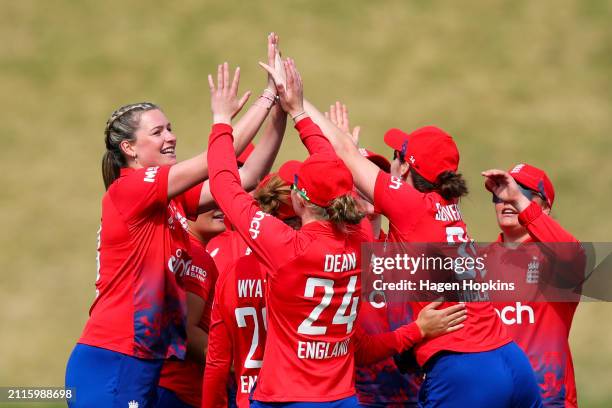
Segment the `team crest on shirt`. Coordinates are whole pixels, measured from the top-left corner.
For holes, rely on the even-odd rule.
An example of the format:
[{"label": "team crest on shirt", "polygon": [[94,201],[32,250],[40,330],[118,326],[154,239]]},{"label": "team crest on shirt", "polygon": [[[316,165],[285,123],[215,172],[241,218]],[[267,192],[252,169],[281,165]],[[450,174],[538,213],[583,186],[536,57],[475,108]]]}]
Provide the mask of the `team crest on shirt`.
[{"label": "team crest on shirt", "polygon": [[526,283],[535,284],[539,283],[540,267],[540,263],[537,258],[538,257],[533,256],[532,261],[528,263],[527,271],[526,276]]}]

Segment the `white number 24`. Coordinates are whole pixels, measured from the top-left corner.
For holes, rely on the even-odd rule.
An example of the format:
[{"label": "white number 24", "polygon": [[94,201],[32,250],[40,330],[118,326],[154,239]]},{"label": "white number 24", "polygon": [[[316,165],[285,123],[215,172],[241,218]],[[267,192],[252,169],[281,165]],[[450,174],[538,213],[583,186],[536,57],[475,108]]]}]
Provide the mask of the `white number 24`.
[{"label": "white number 24", "polygon": [[[321,314],[331,303],[334,293],[334,280],[311,277],[307,279],[304,296],[312,298],[316,287],[324,287],[324,294],[320,303],[315,307],[307,318],[303,320],[297,330],[299,334],[318,335],[324,335],[327,331],[327,326],[317,326],[313,325],[318,319]],[[343,297],[341,304],[333,317],[332,324],[339,325],[346,324],[346,334],[350,333],[357,315],[358,296],[352,297],[356,289],[357,276],[352,276],[349,281],[346,292]],[[346,315],[346,311],[351,302],[350,314]]]}]

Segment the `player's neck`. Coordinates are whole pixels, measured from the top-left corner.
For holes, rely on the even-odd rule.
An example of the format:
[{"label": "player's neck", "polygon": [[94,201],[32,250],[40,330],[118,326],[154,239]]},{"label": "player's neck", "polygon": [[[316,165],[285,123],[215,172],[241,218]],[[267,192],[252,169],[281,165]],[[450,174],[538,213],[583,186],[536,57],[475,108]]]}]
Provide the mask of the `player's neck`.
[{"label": "player's neck", "polygon": [[506,243],[521,243],[525,241],[529,238],[529,234],[527,230],[521,227],[522,228],[508,228],[502,230],[503,241]]},{"label": "player's neck", "polygon": [[206,237],[202,234],[198,232],[195,228],[188,228],[188,233],[205,246],[205,244],[206,246],[212,237]]}]

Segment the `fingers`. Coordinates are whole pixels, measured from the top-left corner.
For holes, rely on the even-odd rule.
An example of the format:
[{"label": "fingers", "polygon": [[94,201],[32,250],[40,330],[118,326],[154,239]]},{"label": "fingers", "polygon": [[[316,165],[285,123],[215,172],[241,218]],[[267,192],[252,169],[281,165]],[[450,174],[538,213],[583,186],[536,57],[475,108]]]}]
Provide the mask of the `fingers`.
[{"label": "fingers", "polygon": [[450,306],[442,310],[443,311],[445,315],[449,316],[454,314],[458,312],[464,311],[465,313],[465,308],[466,308],[465,304],[458,304],[456,305]]},{"label": "fingers", "polygon": [[464,327],[464,324],[457,324],[459,325],[452,326],[446,329],[445,332],[446,333],[450,333],[458,330]]},{"label": "fingers", "polygon": [[276,36],[273,32],[268,35],[268,44],[267,51],[268,63],[270,66],[274,66],[276,49]]},{"label": "fingers", "polygon": [[273,68],[267,64],[266,64],[262,62],[258,62],[259,65],[271,75],[274,76],[275,73]]},{"label": "fingers", "polygon": [[278,88],[282,83],[282,81],[278,74],[276,70],[270,66],[262,62],[259,62],[259,64],[262,68],[268,72],[268,73],[272,78],[278,90]]},{"label": "fingers", "polygon": [[286,79],[286,87],[288,91],[291,90],[295,89],[295,79],[293,70],[289,59],[286,59],[284,63]]},{"label": "fingers", "polygon": [[341,104],[342,112],[342,118],[343,122],[347,129],[347,131],[350,127],[348,114],[348,110],[345,104]]},{"label": "fingers", "polygon": [[489,191],[493,193],[495,188],[497,187],[497,183],[493,180],[489,178],[488,177],[485,181],[485,188]]},{"label": "fingers", "polygon": [[497,169],[490,169],[482,172],[481,175],[485,177],[503,177],[508,173],[504,171]]},{"label": "fingers", "polygon": [[441,305],[442,305],[443,302],[441,301],[434,301],[425,306],[422,310],[430,310],[435,309]]},{"label": "fingers", "polygon": [[229,77],[229,65],[226,61],[223,65],[223,85],[224,85],[223,89],[226,90],[230,86]]},{"label": "fingers", "polygon": [[355,144],[358,145],[359,141],[359,137],[361,129],[360,126],[356,126],[353,130],[352,133],[352,137]]},{"label": "fingers", "polygon": [[240,67],[237,67],[234,74],[233,80],[231,86],[229,90],[231,95],[237,95],[240,79]]},{"label": "fingers", "polygon": [[211,94],[212,93],[215,91],[215,86],[212,75],[210,73],[208,76],[208,81]]},{"label": "fingers", "polygon": [[218,65],[217,76],[217,89],[223,89],[223,64],[219,64],[221,65]]},{"label": "fingers", "polygon": [[234,116],[239,113],[244,106],[248,100],[251,94],[251,91],[247,91],[238,102],[238,107],[235,112],[233,116]]},{"label": "fingers", "polygon": [[449,315],[446,317],[446,321],[451,323],[459,320],[464,321],[467,317],[467,311],[463,310],[461,310]]},{"label": "fingers", "polygon": [[333,124],[339,127],[339,125],[337,117],[336,109],[335,105],[330,105],[329,114],[330,119]]}]

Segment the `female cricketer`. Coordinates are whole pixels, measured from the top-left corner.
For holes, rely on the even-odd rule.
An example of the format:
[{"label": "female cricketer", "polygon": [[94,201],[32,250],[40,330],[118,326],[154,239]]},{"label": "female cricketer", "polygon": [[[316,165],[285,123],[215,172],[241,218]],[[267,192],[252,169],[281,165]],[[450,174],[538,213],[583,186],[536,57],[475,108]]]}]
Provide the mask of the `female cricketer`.
[{"label": "female cricketer", "polygon": [[[529,164],[519,163],[507,172],[499,170],[488,170],[483,173],[486,188],[492,192],[498,224],[501,230],[497,242],[488,249],[489,263],[494,262],[496,253],[506,255],[510,252],[524,251],[527,256],[521,256],[524,262],[504,262],[504,273],[513,275],[532,287],[539,287],[539,282],[560,280],[573,286],[583,281],[584,275],[581,266],[583,255],[577,240],[565,230],[549,215],[555,198],[554,187],[547,174],[542,170]],[[568,338],[574,314],[578,305],[579,298],[550,302],[536,297],[531,301],[527,299],[518,299],[514,302],[494,302],[495,306],[509,334],[525,352],[534,370],[544,406],[577,408],[577,397],[572,358]],[[569,262],[558,262],[562,256],[575,258]],[[549,243],[553,250],[543,250]]]},{"label": "female cricketer", "polygon": [[[207,176],[207,154],[203,153],[178,164],[176,160],[176,140],[170,123],[162,111],[152,103],[138,103],[124,106],[113,113],[107,123],[105,131],[106,152],[103,159],[103,177],[107,190],[102,200],[102,218],[98,241],[98,277],[96,281],[96,295],[86,326],[67,364],[66,386],[78,389],[78,397],[70,405],[75,407],[108,406],[126,407],[130,402],[142,408],[153,406],[160,370],[164,359],[173,356],[185,358],[185,294],[175,277],[190,265],[187,221],[214,205],[205,180]],[[241,152],[257,131],[268,113],[276,92],[273,84],[242,118],[232,154],[235,158],[234,148]],[[281,140],[268,140],[258,147],[242,171],[245,183],[254,186],[258,177],[268,172]],[[268,56],[271,63],[274,57],[276,36],[270,35],[268,39]],[[248,98],[247,92],[234,107],[231,115],[237,114]]]},{"label": "female cricketer", "polygon": [[[457,243],[470,241],[458,205],[459,198],[467,194],[467,186],[458,172],[459,153],[453,140],[447,133],[436,127],[428,126],[407,134],[398,129],[391,129],[385,136],[385,142],[395,151],[389,175],[361,155],[349,137],[332,124],[311,105],[306,103],[307,111],[322,127],[337,153],[351,170],[357,187],[390,222],[389,242],[430,242]],[[462,330],[422,342],[414,348],[417,362],[424,368],[426,377],[419,391],[419,406],[470,407],[508,406],[519,407],[533,407],[542,406],[534,376],[528,361],[522,351],[506,334],[490,303],[484,302],[467,303],[468,318]],[[426,303],[411,301],[412,313],[416,315]]]}]

